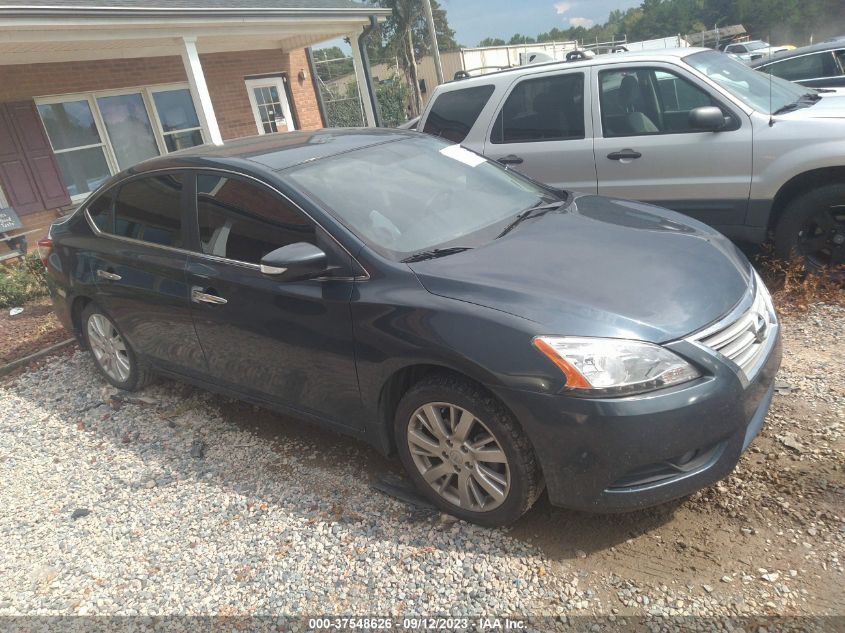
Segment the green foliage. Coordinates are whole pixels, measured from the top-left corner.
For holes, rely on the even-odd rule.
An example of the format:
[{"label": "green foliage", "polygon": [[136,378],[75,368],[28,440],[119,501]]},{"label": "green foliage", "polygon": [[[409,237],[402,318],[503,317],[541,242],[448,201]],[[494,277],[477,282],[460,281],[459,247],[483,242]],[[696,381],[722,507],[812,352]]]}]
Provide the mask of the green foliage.
[{"label": "green foliage", "polygon": [[324,101],[328,120],[327,127],[361,127],[364,123],[356,81],[352,80],[346,84],[345,90],[342,94],[335,96],[323,95],[328,98]]},{"label": "green foliage", "polygon": [[47,287],[44,267],[37,255],[34,253],[26,257],[5,265],[0,265],[0,308],[6,308],[20,306],[30,299],[45,295],[48,291]]},{"label": "green foliage", "polygon": [[336,78],[351,74],[354,71],[352,58],[345,55],[343,51],[336,46],[320,49],[312,50],[318,77],[324,81],[329,81]]},{"label": "green foliage", "polygon": [[478,44],[479,47],[498,46],[502,46],[506,45],[506,40],[499,38],[492,38],[488,37],[480,41]]},{"label": "green foliage", "polygon": [[376,86],[376,95],[378,100],[382,121],[383,127],[395,127],[406,121],[406,109],[408,90],[403,81],[396,77],[379,82]]},{"label": "green foliage", "polygon": [[[371,4],[393,10],[393,15],[377,27],[376,32],[368,45],[368,53],[372,64],[392,61],[398,57],[401,61],[404,56],[402,51],[406,44],[406,30],[411,30],[415,56],[420,57],[431,53],[431,49],[424,11],[419,0],[368,0]],[[449,26],[446,13],[437,0],[431,0],[432,10],[439,51],[459,49],[461,47],[454,38],[455,33]]]},{"label": "green foliage", "polygon": [[[624,11],[615,10],[610,13],[606,22],[589,28],[577,27],[562,29],[556,27],[535,37],[538,42],[578,40],[585,43],[607,41],[627,36],[629,42],[688,34],[713,29],[717,23],[721,26],[740,24],[756,39],[770,40],[773,45],[788,44],[802,45],[840,34],[845,23],[845,4],[840,0],[643,0],[642,5]],[[478,45],[501,45],[502,40],[487,38]],[[515,34],[509,43],[521,43],[526,36]]]}]

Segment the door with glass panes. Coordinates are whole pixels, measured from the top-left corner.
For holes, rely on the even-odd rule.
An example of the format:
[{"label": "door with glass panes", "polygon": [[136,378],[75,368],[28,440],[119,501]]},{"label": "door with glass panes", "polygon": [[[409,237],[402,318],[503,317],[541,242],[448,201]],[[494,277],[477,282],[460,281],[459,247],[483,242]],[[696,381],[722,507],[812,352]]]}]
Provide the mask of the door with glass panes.
[{"label": "door with glass panes", "polygon": [[257,128],[259,134],[268,134],[296,130],[291,112],[285,87],[286,78],[282,76],[271,77],[246,80],[246,85]]}]

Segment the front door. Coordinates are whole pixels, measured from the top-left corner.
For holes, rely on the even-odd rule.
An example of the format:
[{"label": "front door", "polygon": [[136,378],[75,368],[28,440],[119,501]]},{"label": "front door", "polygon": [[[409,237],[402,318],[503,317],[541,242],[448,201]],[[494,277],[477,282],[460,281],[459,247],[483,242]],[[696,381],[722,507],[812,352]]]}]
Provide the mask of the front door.
[{"label": "front door", "polygon": [[180,173],[138,177],[104,193],[89,205],[87,212],[101,232],[117,239],[103,238],[92,256],[92,272],[97,288],[97,301],[113,319],[133,348],[147,360],[161,367],[183,373],[196,374],[205,372],[205,359],[199,346],[191,317],[189,291],[185,278],[186,254],[182,249],[186,238],[184,215],[189,198],[184,187],[186,176]]},{"label": "front door", "polygon": [[[614,65],[607,69],[595,72],[594,89],[599,98],[594,100],[594,119],[597,123],[594,145],[599,194],[649,202],[681,212],[712,225],[744,224],[749,197],[752,168],[752,139],[751,122],[741,111],[728,107],[692,78],[681,74],[677,68],[633,65],[629,66]],[[719,106],[729,118],[724,130],[716,132],[693,130],[689,124],[689,110],[704,106]]]},{"label": "front door", "polygon": [[498,161],[541,182],[557,187],[596,194],[596,177],[593,150],[592,122],[589,113],[589,88],[584,72],[566,72],[525,78],[513,85],[488,133],[483,152],[487,157]]},{"label": "front door", "polygon": [[[259,183],[226,174],[198,174],[197,180],[198,255],[188,257],[188,278],[193,294],[192,309],[197,332],[213,378],[240,391],[347,426],[361,427],[361,407],[354,356],[350,301],[354,283],[349,275],[350,257],[337,249],[315,224],[288,201]],[[313,242],[327,252],[330,262],[346,273],[338,277],[284,283],[260,271],[258,264],[264,255],[289,243]]]},{"label": "front door", "polygon": [[259,135],[296,130],[287,96],[285,85],[286,78],[282,76],[271,77],[246,80],[246,86]]}]

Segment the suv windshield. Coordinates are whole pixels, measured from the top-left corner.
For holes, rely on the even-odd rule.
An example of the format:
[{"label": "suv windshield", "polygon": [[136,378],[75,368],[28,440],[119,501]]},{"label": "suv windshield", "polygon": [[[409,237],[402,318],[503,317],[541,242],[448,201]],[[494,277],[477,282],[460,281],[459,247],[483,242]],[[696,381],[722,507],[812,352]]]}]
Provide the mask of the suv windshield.
[{"label": "suv windshield", "polygon": [[785,106],[798,102],[804,94],[815,92],[810,89],[752,69],[729,56],[716,51],[702,51],[683,58],[686,63],[707,76],[721,87],[755,110],[767,114],[779,111]]},{"label": "suv windshield", "polygon": [[287,177],[314,198],[369,246],[383,255],[396,261],[430,249],[471,248],[492,241],[516,215],[531,207],[561,200],[558,195],[458,145],[450,145],[439,139],[421,136],[383,143],[293,167],[284,172]]}]

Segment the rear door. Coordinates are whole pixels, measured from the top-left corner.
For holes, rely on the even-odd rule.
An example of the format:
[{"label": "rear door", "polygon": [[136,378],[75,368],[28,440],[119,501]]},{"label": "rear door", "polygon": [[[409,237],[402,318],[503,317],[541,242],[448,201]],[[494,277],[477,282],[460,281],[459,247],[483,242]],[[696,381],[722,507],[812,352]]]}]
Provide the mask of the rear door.
[{"label": "rear door", "polygon": [[[594,68],[593,118],[596,124],[594,147],[599,194],[649,202],[681,212],[713,225],[743,224],[747,210],[752,170],[752,132],[750,119],[742,112],[723,103],[695,78],[668,64],[616,65]],[[716,132],[695,130],[689,126],[689,112],[696,107],[711,106],[720,107],[731,120],[724,130]]]},{"label": "rear door", "polygon": [[187,254],[184,250],[186,203],[191,199],[185,186],[188,175],[179,171],[136,177],[106,192],[91,203],[88,213],[98,230],[104,235],[92,257],[98,302],[111,316],[136,351],[161,367],[182,373],[195,374],[205,372],[205,359],[199,346],[191,317],[189,294],[185,273]]},{"label": "rear door", "polygon": [[[195,255],[188,257],[188,277],[193,296],[192,309],[196,331],[208,361],[209,372],[215,380],[239,391],[347,426],[362,428],[362,417],[354,355],[350,300],[354,285],[351,258],[325,232],[291,202],[257,181],[225,172],[210,172],[197,175]],[[331,276],[306,281],[284,282],[259,270],[260,258],[275,249],[297,242],[314,243],[325,251],[334,270]]]},{"label": "rear door", "polygon": [[541,182],[560,188],[596,193],[597,187],[593,147],[593,132],[590,111],[590,87],[584,70],[526,76],[513,84],[500,105],[498,112],[487,131],[484,154]]}]

